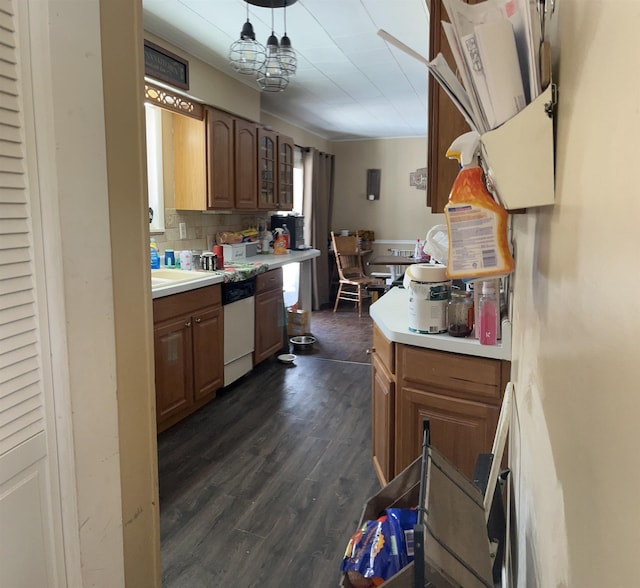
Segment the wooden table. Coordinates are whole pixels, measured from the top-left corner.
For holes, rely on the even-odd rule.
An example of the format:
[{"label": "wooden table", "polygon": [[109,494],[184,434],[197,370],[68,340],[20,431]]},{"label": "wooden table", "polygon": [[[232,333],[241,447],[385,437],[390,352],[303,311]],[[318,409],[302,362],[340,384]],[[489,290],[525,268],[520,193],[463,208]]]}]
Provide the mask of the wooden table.
[{"label": "wooden table", "polygon": [[398,255],[383,255],[381,256],[377,256],[370,259],[367,264],[368,266],[383,265],[387,266],[389,269],[391,282],[395,281],[400,278],[404,273],[405,267],[419,262],[413,257],[409,257]]},{"label": "wooden table", "polygon": [[397,265],[411,265],[417,263],[421,263],[413,257],[409,257],[388,255],[374,257],[367,262],[367,266],[378,265],[394,266]]}]

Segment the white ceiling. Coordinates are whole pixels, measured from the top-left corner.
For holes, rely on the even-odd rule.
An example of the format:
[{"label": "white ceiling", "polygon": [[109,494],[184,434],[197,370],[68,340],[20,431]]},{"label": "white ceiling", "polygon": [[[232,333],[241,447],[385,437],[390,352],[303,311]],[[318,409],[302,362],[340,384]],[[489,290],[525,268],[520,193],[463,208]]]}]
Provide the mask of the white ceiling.
[{"label": "white ceiling", "polygon": [[[280,93],[261,93],[262,110],[330,140],[348,140],[365,138],[426,137],[427,113],[427,70],[423,64],[383,40],[377,33],[381,28],[424,57],[428,56],[428,14],[425,0],[299,0],[286,9],[287,31],[298,57],[298,69],[286,90]],[[227,61],[229,46],[238,38],[246,16],[247,4],[242,0],[143,0],[144,28],[198,58],[253,87],[257,87],[254,77],[234,73]],[[250,5],[249,16],[258,40],[264,44],[271,33],[271,9]],[[275,33],[280,38],[284,32],[282,7],[274,10]]]}]

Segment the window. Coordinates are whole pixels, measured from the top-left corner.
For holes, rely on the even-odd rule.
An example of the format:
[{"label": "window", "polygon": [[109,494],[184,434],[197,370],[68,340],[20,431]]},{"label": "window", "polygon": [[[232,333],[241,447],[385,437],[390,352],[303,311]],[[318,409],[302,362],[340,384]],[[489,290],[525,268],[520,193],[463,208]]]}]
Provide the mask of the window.
[{"label": "window", "polygon": [[164,232],[164,195],[162,154],[163,150],[162,139],[162,110],[156,106],[146,103],[145,108],[148,188],[148,200],[150,212],[150,232]]},{"label": "window", "polygon": [[304,175],[302,157],[302,148],[295,146],[294,153],[293,185],[293,212],[303,214],[303,197]]}]

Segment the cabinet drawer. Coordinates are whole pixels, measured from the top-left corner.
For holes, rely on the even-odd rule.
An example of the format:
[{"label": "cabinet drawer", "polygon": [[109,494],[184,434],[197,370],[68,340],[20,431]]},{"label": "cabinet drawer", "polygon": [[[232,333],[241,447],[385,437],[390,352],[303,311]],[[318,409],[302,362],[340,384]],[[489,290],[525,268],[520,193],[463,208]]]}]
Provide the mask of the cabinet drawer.
[{"label": "cabinet drawer", "polygon": [[399,369],[402,373],[403,382],[408,382],[430,386],[435,386],[440,389],[452,391],[453,395],[461,397],[470,396],[476,397],[484,401],[499,404],[502,393],[502,371],[508,367],[509,363],[498,360],[437,351],[402,345],[398,355]]},{"label": "cabinet drawer", "polygon": [[217,283],[216,285],[208,286],[181,293],[159,298],[153,300],[153,317],[155,323],[162,321],[181,314],[188,314],[200,309],[213,307],[221,305],[221,286]]},{"label": "cabinet drawer", "polygon": [[373,346],[374,352],[385,366],[390,374],[396,374],[395,365],[395,344],[387,339],[377,326],[374,323],[373,328]]},{"label": "cabinet drawer", "polygon": [[272,290],[282,290],[283,286],[283,272],[282,268],[276,268],[256,276],[256,293],[259,293]]}]

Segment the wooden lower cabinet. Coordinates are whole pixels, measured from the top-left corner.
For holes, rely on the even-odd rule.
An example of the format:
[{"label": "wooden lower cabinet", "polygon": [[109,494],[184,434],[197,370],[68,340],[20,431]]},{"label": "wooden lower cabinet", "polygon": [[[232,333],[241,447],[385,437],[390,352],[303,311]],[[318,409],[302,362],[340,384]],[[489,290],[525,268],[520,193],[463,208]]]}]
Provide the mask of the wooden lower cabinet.
[{"label": "wooden lower cabinet", "polygon": [[509,379],[510,362],[420,348],[407,345],[397,345],[396,370],[398,385],[396,400],[395,475],[399,473],[420,455],[423,435],[423,422],[426,417],[430,420],[430,443],[471,480],[478,454],[491,451],[505,386]]},{"label": "wooden lower cabinet", "polygon": [[371,360],[372,372],[371,388],[372,392],[372,452],[374,468],[382,486],[386,485],[394,476],[394,435],[395,429],[394,425],[395,405],[395,380],[374,350]]},{"label": "wooden lower cabinet", "polygon": [[159,432],[173,425],[214,398],[217,390],[223,386],[223,316],[220,286],[215,285],[154,300],[154,331],[156,406],[157,426]]},{"label": "wooden lower cabinet", "polygon": [[193,348],[191,330],[191,315],[183,315],[154,327],[155,367],[156,399],[156,411],[158,428],[166,420],[189,409],[194,404],[193,387]]},{"label": "wooden lower cabinet", "polygon": [[471,480],[478,454],[491,451],[505,387],[510,376],[510,362],[422,348],[389,341],[374,323],[373,332],[372,369],[372,449],[374,468],[383,486],[406,468],[420,455],[423,441],[423,421],[428,418],[430,422],[430,443],[466,476]]},{"label": "wooden lower cabinet", "polygon": [[[200,312],[192,317],[194,396],[195,401],[211,397],[223,384],[223,362],[211,351],[212,342],[218,350],[223,351],[223,312],[221,307]],[[216,354],[222,357],[222,353]]]},{"label": "wooden lower cabinet", "polygon": [[256,276],[255,317],[255,341],[253,363],[256,365],[282,349],[284,341],[283,335],[284,329],[283,273],[282,268],[278,268]]}]

